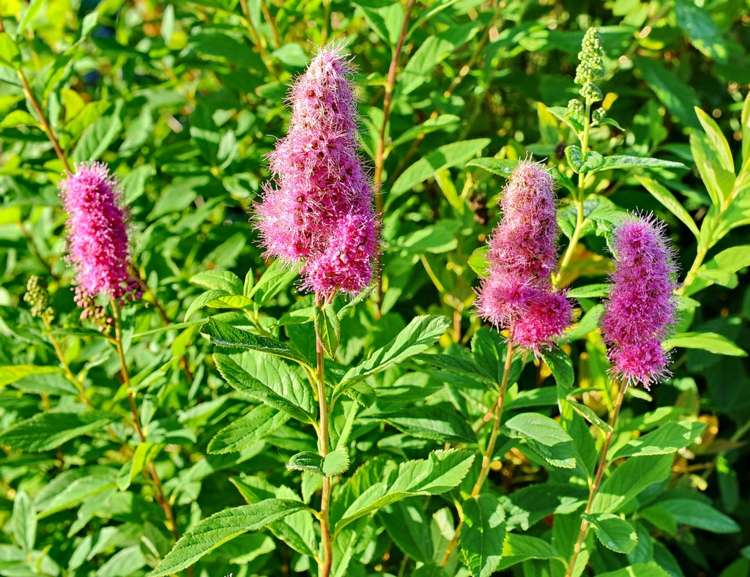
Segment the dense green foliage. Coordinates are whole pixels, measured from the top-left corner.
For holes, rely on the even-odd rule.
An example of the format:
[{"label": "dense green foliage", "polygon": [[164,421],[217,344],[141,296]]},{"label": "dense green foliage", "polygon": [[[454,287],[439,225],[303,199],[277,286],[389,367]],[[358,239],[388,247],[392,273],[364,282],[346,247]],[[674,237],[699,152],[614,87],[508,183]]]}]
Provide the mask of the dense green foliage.
[{"label": "dense green foliage", "polygon": [[[317,575],[321,554],[319,514],[322,482],[331,483],[332,575],[563,577],[575,543],[602,441],[611,434],[606,474],[584,520],[591,526],[574,574],[614,577],[750,576],[750,474],[747,469],[750,403],[748,370],[750,225],[750,10],[742,0],[563,2],[472,0],[209,0],[162,2],[1,0],[0,5],[0,484],[0,576]],[[295,271],[264,259],[249,219],[268,174],[266,156],[288,126],[287,88],[317,49],[331,40],[345,44],[356,66],[362,155],[382,185],[382,287],[320,309],[297,288]],[[557,346],[539,357],[520,351],[508,363],[505,406],[492,464],[480,494],[470,496],[482,463],[507,351],[503,335],[481,323],[472,307],[505,179],[520,158],[544,160],[559,184],[560,266],[554,281],[575,300],[576,321]],[[616,400],[598,322],[611,268],[611,230],[631,210],[652,211],[667,222],[679,265],[679,320],[670,341],[673,377],[649,391],[631,387],[614,430],[606,422]],[[120,178],[143,299],[122,306],[122,335],[81,317],[73,299],[73,271],[66,260],[65,215],[57,192],[67,164],[104,160]],[[598,26],[606,56],[600,97],[568,107],[580,91],[574,80],[583,33]],[[330,450],[319,451],[319,390],[330,402]],[[323,376],[316,375],[316,327],[327,358]],[[460,514],[464,522],[454,555],[449,546]],[[32,276],[42,279],[29,299],[23,299]],[[120,345],[130,377],[122,380]],[[399,75],[387,76],[393,57]]]}]

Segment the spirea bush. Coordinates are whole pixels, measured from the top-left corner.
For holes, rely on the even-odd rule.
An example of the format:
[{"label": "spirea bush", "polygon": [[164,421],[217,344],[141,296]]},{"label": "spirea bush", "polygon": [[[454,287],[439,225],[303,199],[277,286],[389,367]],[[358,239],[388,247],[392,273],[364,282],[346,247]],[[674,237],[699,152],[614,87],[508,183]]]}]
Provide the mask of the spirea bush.
[{"label": "spirea bush", "polygon": [[617,2],[588,6],[481,1],[204,0],[192,2],[0,2],[0,229],[3,285],[0,289],[1,576],[305,576],[324,577],[631,577],[750,576],[750,500],[746,442],[750,427],[747,346],[750,292],[743,283],[750,260],[750,114],[747,10],[731,3]]}]

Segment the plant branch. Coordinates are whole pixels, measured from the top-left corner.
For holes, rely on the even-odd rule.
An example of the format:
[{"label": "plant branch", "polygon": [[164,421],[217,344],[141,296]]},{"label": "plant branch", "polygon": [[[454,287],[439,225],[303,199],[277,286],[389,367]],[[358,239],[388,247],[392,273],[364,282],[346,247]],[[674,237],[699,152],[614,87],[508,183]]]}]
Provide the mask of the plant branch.
[{"label": "plant branch", "polygon": [[[393,95],[397,79],[399,59],[408,33],[410,16],[417,0],[408,0],[396,45],[393,51],[386,80],[383,104],[383,117],[378,136],[375,158],[375,163],[373,179],[373,191],[377,213],[382,216],[384,209],[384,203],[382,195],[382,185],[385,154],[386,133],[392,107]],[[382,276],[380,274],[377,283],[377,291],[376,300],[378,317],[380,314],[380,307],[382,302],[383,292]]]},{"label": "plant branch", "polygon": [[[121,313],[117,301],[113,297],[111,305],[114,321],[114,343],[119,360],[122,383],[126,389],[131,415],[133,427],[139,438],[140,442],[146,442],[147,438],[143,430],[134,393],[131,387],[129,374],[122,337]],[[153,462],[149,461],[145,468],[155,487],[155,498],[163,511],[170,529],[176,541],[180,536],[171,505],[164,495],[163,487]]]},{"label": "plant branch", "polygon": [[57,156],[68,172],[72,172],[71,166],[65,154],[53,129],[49,123],[38,101],[35,96],[28,80],[22,68],[19,67],[17,72],[25,97],[36,114],[43,130],[47,136]]},{"label": "plant branch", "polygon": [[[482,457],[482,464],[479,475],[472,489],[470,497],[474,499],[478,498],[488,475],[500,429],[505,397],[510,377],[513,354],[513,342],[508,339],[507,344],[505,361],[497,399],[492,412],[493,426],[488,442]],[[441,564],[442,568],[446,566],[458,543],[465,517],[461,516],[453,536],[447,546]]]},{"label": "plant branch", "polygon": [[[326,398],[324,370],[325,355],[317,319],[315,323],[316,357],[316,367],[315,378],[319,407],[318,443],[320,456],[325,459],[329,451],[329,438],[328,407]],[[319,563],[319,577],[329,577],[332,564],[332,541],[330,527],[329,511],[331,492],[331,478],[324,474],[323,479],[319,519],[321,528],[321,539],[323,550],[323,556]],[[315,304],[320,307],[320,302]]]},{"label": "plant branch", "polygon": [[594,500],[600,487],[603,476],[609,464],[607,459],[607,455],[612,439],[623,400],[628,387],[628,383],[621,383],[619,389],[610,417],[609,422],[610,428],[605,434],[605,439],[600,454],[594,480],[590,487],[588,499],[581,521],[578,536],[573,551],[572,555],[566,570],[565,577],[572,577],[576,564],[578,558],[587,535],[590,523],[586,518],[591,512]]}]

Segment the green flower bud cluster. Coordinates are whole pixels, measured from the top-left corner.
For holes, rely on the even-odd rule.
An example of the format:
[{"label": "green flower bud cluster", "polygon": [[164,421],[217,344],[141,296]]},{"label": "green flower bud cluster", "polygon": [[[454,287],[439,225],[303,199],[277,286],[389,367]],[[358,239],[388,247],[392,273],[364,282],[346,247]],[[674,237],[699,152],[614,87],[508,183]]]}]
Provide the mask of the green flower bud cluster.
[{"label": "green flower bud cluster", "polygon": [[23,298],[26,303],[30,305],[32,316],[42,319],[47,325],[53,321],[55,313],[51,306],[49,306],[49,294],[46,288],[43,284],[38,276],[33,275],[28,278],[25,294]]},{"label": "green flower bud cluster", "polygon": [[605,71],[604,64],[604,53],[599,34],[596,28],[589,28],[586,32],[583,39],[581,51],[578,53],[579,64],[576,70],[575,83],[580,86],[579,94],[590,104],[596,102],[601,101],[603,97],[602,92],[597,83],[604,78]]}]

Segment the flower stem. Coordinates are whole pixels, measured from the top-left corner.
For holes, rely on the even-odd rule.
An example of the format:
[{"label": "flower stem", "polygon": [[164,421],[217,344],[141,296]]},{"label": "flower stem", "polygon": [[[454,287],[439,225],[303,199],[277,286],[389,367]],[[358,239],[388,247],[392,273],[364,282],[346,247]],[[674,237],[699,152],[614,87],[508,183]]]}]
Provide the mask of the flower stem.
[{"label": "flower stem", "polygon": [[54,335],[52,331],[52,327],[49,320],[43,319],[46,334],[54,349],[57,357],[63,369],[63,371],[67,379],[77,388],[81,401],[87,406],[91,406],[90,400],[88,399],[83,381],[75,375],[66,360],[64,354],[61,344]]},{"label": "flower stem", "polygon": [[[319,407],[318,444],[320,457],[325,458],[329,450],[329,437],[328,408],[325,389],[324,366],[325,356],[318,323],[315,322],[316,356],[316,368],[315,377]],[[332,565],[332,541],[330,527],[329,511],[331,492],[331,478],[324,474],[323,479],[320,510],[321,539],[323,550],[323,557],[319,561],[319,577],[329,577]]]},{"label": "flower stem", "polygon": [[[475,499],[479,496],[488,475],[500,429],[505,397],[510,376],[513,354],[513,342],[508,339],[505,361],[497,399],[492,412],[493,426],[489,439],[482,458],[482,464],[479,475],[472,489],[470,496]],[[463,515],[461,516],[452,539],[447,546],[441,564],[442,568],[446,566],[458,543],[464,521]]]},{"label": "flower stem", "polygon": [[[114,321],[114,343],[120,364],[120,373],[122,382],[126,389],[131,415],[133,427],[141,443],[146,442],[147,438],[143,430],[134,393],[131,388],[129,375],[122,337],[121,313],[117,301],[113,297],[111,305]],[[146,471],[151,478],[155,488],[155,498],[164,512],[167,523],[175,539],[178,540],[180,536],[175,520],[171,505],[164,495],[163,487],[153,462],[149,462],[146,466]]]},{"label": "flower stem", "polygon": [[623,400],[628,387],[627,382],[620,384],[619,390],[609,420],[610,429],[605,433],[604,443],[601,450],[598,463],[593,482],[590,486],[588,500],[581,521],[578,536],[573,551],[572,555],[566,570],[565,577],[572,577],[575,569],[577,560],[588,532],[589,522],[585,517],[591,513],[594,500],[600,487],[603,476],[609,464],[607,459],[607,455],[612,439]]},{"label": "flower stem", "polygon": [[[373,191],[377,213],[382,216],[384,209],[384,203],[382,195],[382,183],[385,158],[385,151],[386,133],[392,106],[393,96],[397,78],[399,60],[408,31],[410,16],[417,0],[408,0],[405,10],[399,35],[396,45],[393,51],[386,80],[383,104],[383,117],[378,136],[375,156],[373,180]],[[377,280],[376,307],[376,315],[379,319],[381,313],[381,306],[383,295],[382,275],[379,274]]]},{"label": "flower stem", "polygon": [[[579,172],[578,177],[578,193],[573,197],[573,201],[576,208],[576,221],[574,230],[567,248],[560,263],[559,269],[554,279],[555,288],[559,288],[565,270],[569,265],[576,248],[580,240],[583,228],[584,218],[585,175]],[[589,149],[590,123],[591,108],[592,104],[590,100],[586,99],[584,115],[584,124],[582,134],[580,135],[581,151],[581,158],[584,162]]]},{"label": "flower stem", "polygon": [[17,74],[21,83],[25,97],[36,114],[43,130],[47,136],[57,156],[68,172],[72,172],[71,166],[65,154],[53,129],[49,123],[38,101],[35,96],[28,80],[22,68],[20,66],[17,70]]}]

